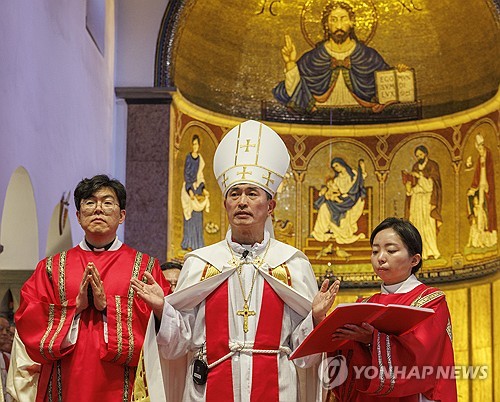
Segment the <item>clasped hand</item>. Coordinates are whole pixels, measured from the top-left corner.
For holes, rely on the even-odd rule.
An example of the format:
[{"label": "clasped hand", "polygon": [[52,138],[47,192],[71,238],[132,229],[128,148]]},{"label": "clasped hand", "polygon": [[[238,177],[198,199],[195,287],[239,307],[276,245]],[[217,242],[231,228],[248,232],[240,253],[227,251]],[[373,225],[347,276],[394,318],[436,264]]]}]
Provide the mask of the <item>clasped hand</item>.
[{"label": "clasped hand", "polygon": [[84,273],[76,300],[76,314],[79,314],[89,306],[88,293],[88,286],[91,286],[93,297],[93,303],[97,310],[102,311],[106,308],[107,304],[105,291],[102,279],[101,281],[99,272],[93,262],[89,262],[85,268]]}]

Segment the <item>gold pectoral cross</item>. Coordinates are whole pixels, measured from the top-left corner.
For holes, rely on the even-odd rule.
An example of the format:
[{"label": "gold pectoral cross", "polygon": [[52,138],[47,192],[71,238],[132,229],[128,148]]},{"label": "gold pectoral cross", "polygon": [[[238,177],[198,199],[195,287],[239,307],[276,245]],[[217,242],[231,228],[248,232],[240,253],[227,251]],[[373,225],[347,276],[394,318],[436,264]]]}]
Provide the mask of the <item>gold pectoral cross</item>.
[{"label": "gold pectoral cross", "polygon": [[243,309],[244,310],[237,310],[237,315],[242,316],[243,316],[244,320],[243,325],[243,329],[246,334],[248,331],[248,320],[249,316],[255,316],[256,314],[256,312],[249,309],[247,302],[245,302]]}]

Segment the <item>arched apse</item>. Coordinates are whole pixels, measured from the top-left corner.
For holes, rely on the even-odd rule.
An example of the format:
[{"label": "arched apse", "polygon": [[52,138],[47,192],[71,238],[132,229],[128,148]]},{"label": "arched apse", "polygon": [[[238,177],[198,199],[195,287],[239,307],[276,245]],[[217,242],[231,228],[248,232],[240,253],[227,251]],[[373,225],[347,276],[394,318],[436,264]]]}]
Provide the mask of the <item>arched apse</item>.
[{"label": "arched apse", "polygon": [[33,188],[31,180],[27,170],[21,166],[16,169],[12,175],[7,188],[2,216],[0,234],[0,243],[4,246],[4,250],[0,255],[0,270],[33,270],[39,260],[38,249],[39,238],[38,233],[38,221]]}]

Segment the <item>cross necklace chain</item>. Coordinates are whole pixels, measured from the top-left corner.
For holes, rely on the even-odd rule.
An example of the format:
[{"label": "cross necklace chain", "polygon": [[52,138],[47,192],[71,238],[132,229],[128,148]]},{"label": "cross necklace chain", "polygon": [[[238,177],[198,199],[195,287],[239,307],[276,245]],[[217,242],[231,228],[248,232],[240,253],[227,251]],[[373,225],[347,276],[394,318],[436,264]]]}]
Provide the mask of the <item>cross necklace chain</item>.
[{"label": "cross necklace chain", "polygon": [[[256,280],[258,273],[258,269],[259,268],[255,267],[255,271],[252,280],[250,289],[247,296],[245,297],[244,287],[241,276],[242,274],[242,267],[245,261],[241,260],[236,270],[243,299],[244,301],[244,305],[242,310],[236,310],[237,315],[243,317],[243,329],[244,333],[248,333],[248,318],[251,316],[255,316],[257,313],[249,308],[250,301]],[[258,260],[263,262],[268,250],[270,244],[270,240],[263,257]],[[236,261],[232,250],[229,244],[228,245],[230,250],[233,257],[233,261]]]},{"label": "cross necklace chain", "polygon": [[245,297],[243,285],[240,272],[239,273],[237,269],[239,282],[242,294],[244,301],[244,305],[242,310],[237,310],[237,315],[242,316],[244,320],[243,323],[243,330],[246,334],[248,331],[248,320],[249,316],[255,316],[256,312],[249,309],[249,305],[252,294],[253,289],[256,279],[258,271],[257,272],[257,268],[254,273],[251,286],[248,294],[246,298]]}]

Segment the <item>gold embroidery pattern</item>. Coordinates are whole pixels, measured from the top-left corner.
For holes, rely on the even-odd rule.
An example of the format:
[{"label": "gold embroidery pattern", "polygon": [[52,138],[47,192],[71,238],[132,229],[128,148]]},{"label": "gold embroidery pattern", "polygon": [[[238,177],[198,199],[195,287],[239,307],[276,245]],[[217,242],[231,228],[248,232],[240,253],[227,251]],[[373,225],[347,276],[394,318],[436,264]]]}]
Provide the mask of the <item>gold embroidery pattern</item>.
[{"label": "gold embroidery pattern", "polygon": [[44,352],[44,344],[50,333],[52,329],[54,321],[55,311],[55,305],[53,304],[49,304],[48,326],[45,332],[40,341],[40,348],[39,350],[42,356],[43,357],[48,360],[48,359]]},{"label": "gold embroidery pattern", "polygon": [[149,398],[148,386],[146,379],[145,366],[143,353],[141,351],[139,362],[137,368],[135,380],[133,384],[132,397],[132,401],[143,401]]},{"label": "gold embroidery pattern", "polygon": [[[132,323],[133,317],[132,312],[134,292],[131,286],[129,288],[127,304],[127,327],[129,338],[129,349],[127,359],[125,364],[128,365],[132,359],[135,345],[134,332],[133,334]],[[134,263],[132,275],[133,278],[138,278],[142,261],[143,255],[141,252],[137,252],[136,257]]]},{"label": "gold embroidery pattern", "polygon": [[284,263],[273,269],[274,268],[269,268],[269,274],[271,275],[285,284],[289,286],[292,286],[291,277],[289,270],[286,264]]},{"label": "gold embroidery pattern", "polygon": [[57,381],[57,385],[58,401],[61,402],[63,401],[62,392],[62,377],[61,362],[62,361],[58,360],[56,365]]},{"label": "gold embroidery pattern", "polygon": [[59,268],[59,295],[61,304],[65,303],[66,302],[65,281],[65,275],[66,259],[67,251],[66,253],[65,251],[60,253]]},{"label": "gold embroidery pattern", "polygon": [[147,272],[152,273],[153,267],[154,267],[154,263],[155,261],[153,257],[149,257],[149,258],[146,269]]},{"label": "gold embroidery pattern", "polygon": [[453,342],[452,325],[449,317],[448,319],[447,325],[446,327],[446,331],[449,337],[451,342]]},{"label": "gold embroidery pattern", "polygon": [[49,346],[48,350],[50,355],[54,358],[55,358],[55,356],[53,352],[53,348],[54,344],[64,325],[67,314],[67,308],[66,306],[62,306],[61,311],[61,315],[59,323],[57,328],[50,342],[49,341]]},{"label": "gold embroidery pattern", "polygon": [[46,269],[48,277],[51,283],[52,283],[53,278],[52,277],[52,271],[53,257],[51,256],[47,258],[46,263]]},{"label": "gold embroidery pattern", "polygon": [[116,321],[117,343],[117,353],[115,357],[114,357],[112,361],[115,362],[119,359],[122,353],[123,349],[123,335],[121,315],[121,301],[120,296],[115,296]]},{"label": "gold embroidery pattern", "polygon": [[124,402],[128,402],[129,400],[129,389],[130,385],[129,380],[130,372],[130,368],[129,366],[125,366],[124,369],[124,380],[123,397],[122,401]]},{"label": "gold embroidery pattern", "polygon": [[202,273],[202,275],[200,281],[202,281],[209,278],[221,273],[218,269],[209,263],[206,263],[206,264]]},{"label": "gold embroidery pattern", "polygon": [[410,306],[418,307],[422,307],[428,303],[440,297],[444,296],[443,292],[439,290],[437,290],[425,296],[420,296],[412,302]]},{"label": "gold embroidery pattern", "polygon": [[67,306],[65,305],[67,301],[66,297],[65,284],[65,273],[67,252],[60,252],[58,276],[59,275],[58,283],[59,291],[59,297],[61,305],[61,314],[60,318],[59,323],[50,341],[48,350],[50,355],[55,358],[53,351],[53,346],[65,323],[66,318],[67,314]]}]

